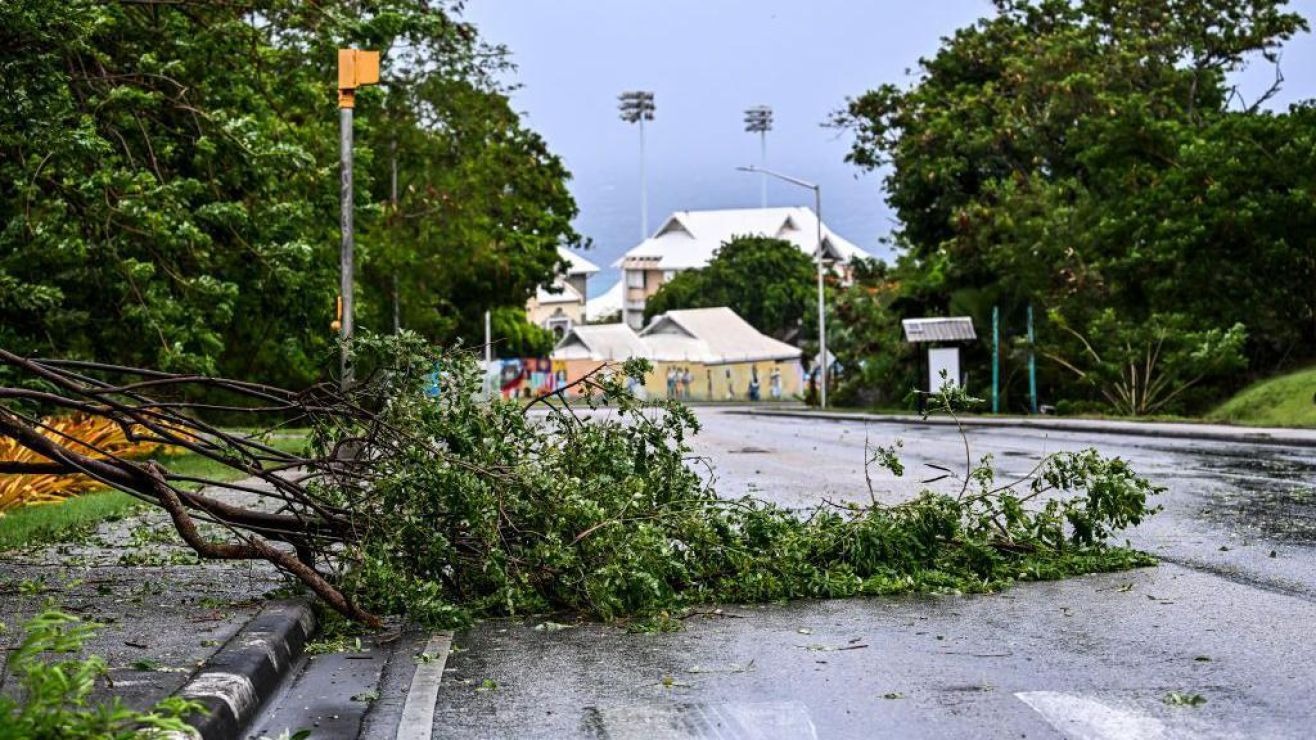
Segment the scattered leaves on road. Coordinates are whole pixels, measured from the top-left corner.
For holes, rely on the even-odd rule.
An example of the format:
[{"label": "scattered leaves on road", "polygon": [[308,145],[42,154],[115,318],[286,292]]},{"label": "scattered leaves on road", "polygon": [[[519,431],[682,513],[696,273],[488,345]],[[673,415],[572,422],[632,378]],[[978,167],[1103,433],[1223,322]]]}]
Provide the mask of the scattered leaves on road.
[{"label": "scattered leaves on road", "polygon": [[554,632],[572,628],[575,625],[560,623],[549,621],[545,621],[533,627],[533,631],[544,632]]},{"label": "scattered leaves on road", "polygon": [[1193,693],[1170,692],[1164,697],[1162,701],[1169,706],[1184,706],[1197,707],[1203,705],[1207,702],[1206,698],[1199,694]]}]

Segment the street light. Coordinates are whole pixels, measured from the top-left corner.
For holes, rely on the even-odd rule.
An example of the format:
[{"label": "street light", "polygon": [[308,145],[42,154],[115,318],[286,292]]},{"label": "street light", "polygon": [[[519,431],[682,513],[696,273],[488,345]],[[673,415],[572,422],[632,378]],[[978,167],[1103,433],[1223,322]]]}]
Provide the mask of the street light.
[{"label": "street light", "polygon": [[638,123],[640,136],[641,222],[642,230],[641,239],[648,238],[647,213],[647,186],[645,174],[644,135],[644,122],[654,120],[655,105],[653,91],[626,91],[619,95],[619,109],[621,119],[628,123]]},{"label": "street light", "polygon": [[338,54],[338,100],[340,112],[340,223],[341,232],[340,253],[340,295],[338,303],[338,328],[342,342],[340,353],[340,385],[345,390],[351,386],[353,372],[348,349],[353,332],[354,302],[353,288],[354,278],[353,194],[353,116],[356,88],[379,83],[379,52],[349,49],[339,49]]},{"label": "street light", "polygon": [[[746,132],[760,134],[761,152],[761,166],[766,167],[766,133],[772,129],[773,119],[773,112],[771,106],[761,105],[746,109],[744,120]],[[761,208],[767,208],[767,177],[766,172],[761,179]]]},{"label": "street light", "polygon": [[821,196],[820,185],[759,167],[751,166],[736,167],[740,171],[760,174],[777,178],[784,181],[813,191],[815,196],[817,285],[818,305],[818,328],[820,344],[820,408],[827,408],[827,386],[828,364],[825,315],[823,246],[821,212]]}]

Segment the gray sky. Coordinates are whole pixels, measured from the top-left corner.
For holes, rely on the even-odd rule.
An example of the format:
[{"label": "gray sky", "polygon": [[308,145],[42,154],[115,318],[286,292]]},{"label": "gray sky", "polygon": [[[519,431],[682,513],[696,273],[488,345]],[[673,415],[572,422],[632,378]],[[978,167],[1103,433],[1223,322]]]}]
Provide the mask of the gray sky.
[{"label": "gray sky", "polygon": [[[848,137],[819,125],[850,96],[885,82],[908,83],[920,57],[935,53],[940,38],[992,11],[987,0],[665,0],[643,4],[632,0],[470,0],[466,15],[489,41],[508,45],[517,64],[515,105],[574,173],[572,190],[582,211],[576,227],[596,243],[589,257],[606,269],[590,286],[591,295],[604,291],[617,277],[606,266],[640,240],[638,130],[618,119],[615,95],[630,88],[655,91],[656,120],[646,125],[650,229],[673,210],[758,206],[758,177],[734,171],[734,166],[759,162],[758,137],[743,131],[743,109],[760,103],[774,107],[775,127],[768,139],[768,167],[822,183],[824,220],[839,233],[880,256],[888,253],[878,240],[892,230],[892,214],[883,201],[880,175],[864,175],[843,161]],[[1316,40],[1306,33],[1288,44],[1284,53],[1285,89],[1271,107],[1316,96]],[[769,189],[769,205],[811,205],[811,193],[775,183]],[[1272,71],[1262,62],[1239,77],[1245,92],[1257,93],[1270,83]],[[1290,5],[1310,18],[1316,15],[1316,0],[1296,0]]]}]

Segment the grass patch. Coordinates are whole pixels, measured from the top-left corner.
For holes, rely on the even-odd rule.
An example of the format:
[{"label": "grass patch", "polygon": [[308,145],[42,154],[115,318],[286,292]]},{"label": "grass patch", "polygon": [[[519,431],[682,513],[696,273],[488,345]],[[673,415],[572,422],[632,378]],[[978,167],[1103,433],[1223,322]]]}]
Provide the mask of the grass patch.
[{"label": "grass patch", "polygon": [[[120,491],[104,490],[79,495],[57,504],[32,505],[11,510],[0,518],[0,551],[74,540],[87,535],[101,522],[117,520],[147,505]],[[245,475],[200,455],[189,453],[160,459],[174,473],[223,481],[239,480]],[[300,451],[306,442],[304,433],[271,438],[269,446],[285,451]],[[185,485],[184,488],[196,489],[196,485]]]},{"label": "grass patch", "polygon": [[1299,427],[1316,427],[1316,366],[1304,370],[1258,382],[1245,389],[1209,413],[1207,418],[1211,420],[1254,426]]},{"label": "grass patch", "polygon": [[100,522],[124,517],[143,504],[132,497],[119,491],[99,491],[76,496],[62,503],[26,506],[8,512],[0,521],[0,551],[75,538],[90,531]]}]

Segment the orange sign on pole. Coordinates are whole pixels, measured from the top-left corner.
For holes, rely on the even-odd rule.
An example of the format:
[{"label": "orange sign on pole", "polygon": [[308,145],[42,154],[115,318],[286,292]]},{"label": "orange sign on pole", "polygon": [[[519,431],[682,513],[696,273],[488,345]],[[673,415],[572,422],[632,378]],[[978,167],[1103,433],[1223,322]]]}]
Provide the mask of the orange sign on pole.
[{"label": "orange sign on pole", "polygon": [[354,91],[360,87],[379,83],[380,55],[378,51],[373,51],[350,49],[339,49],[338,54],[338,73],[339,103],[340,108],[349,108],[354,106]]}]

